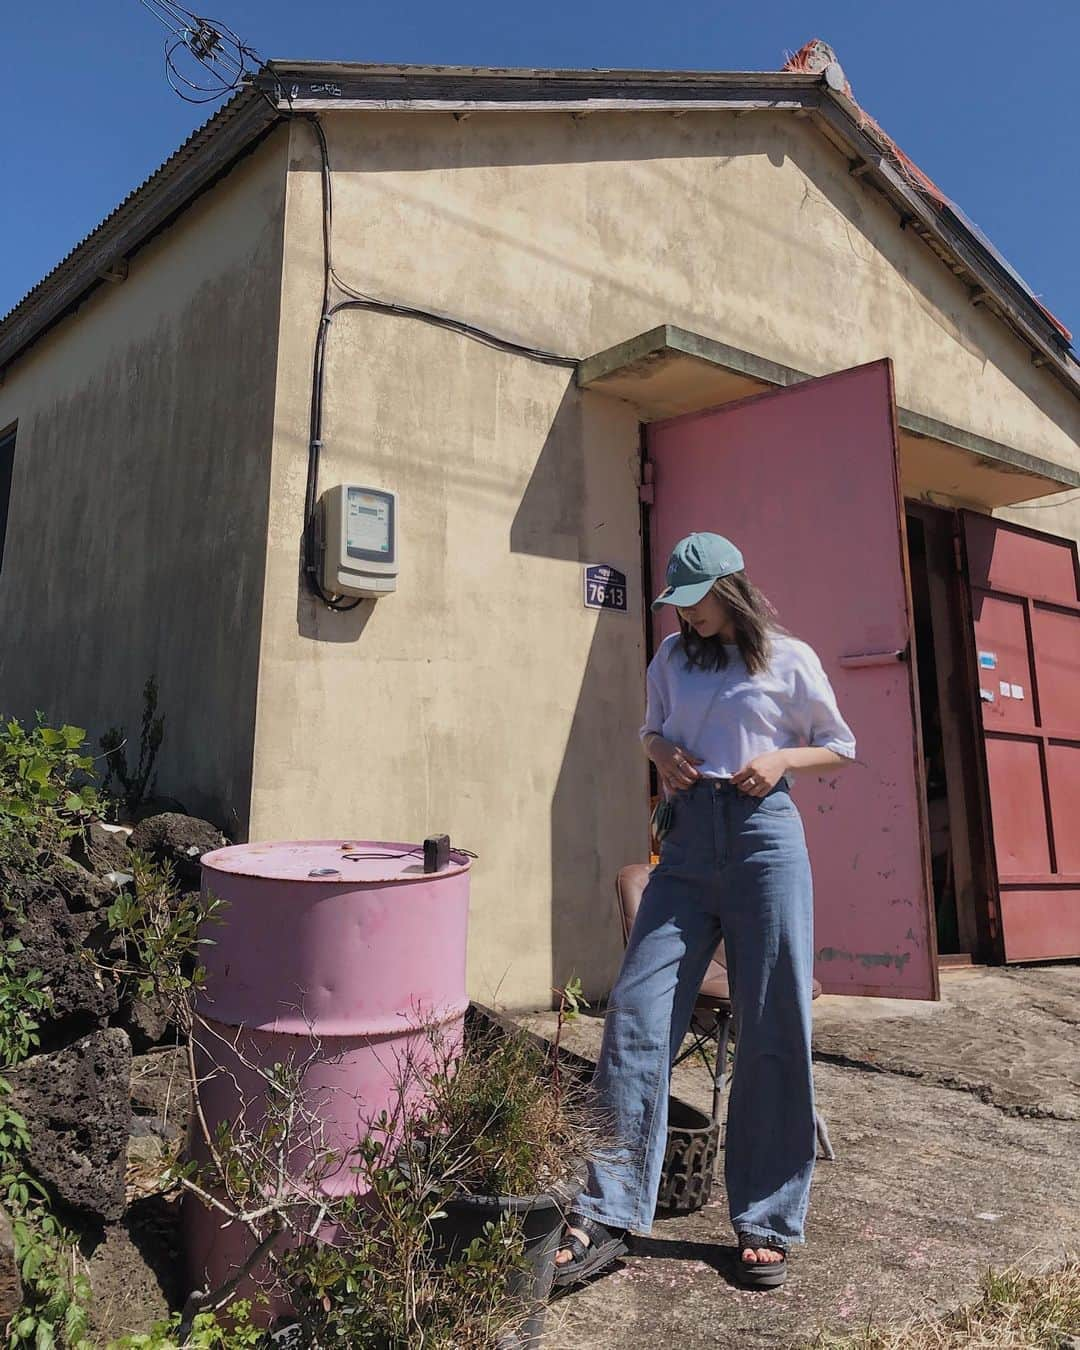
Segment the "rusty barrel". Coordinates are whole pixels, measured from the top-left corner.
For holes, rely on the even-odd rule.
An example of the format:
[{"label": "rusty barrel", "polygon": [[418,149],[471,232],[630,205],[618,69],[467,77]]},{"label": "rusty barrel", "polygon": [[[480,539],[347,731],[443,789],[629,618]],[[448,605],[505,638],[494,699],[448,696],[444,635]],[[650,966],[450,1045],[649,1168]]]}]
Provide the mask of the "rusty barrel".
[{"label": "rusty barrel", "polygon": [[[465,976],[470,861],[463,853],[451,852],[449,866],[425,874],[421,845],[349,840],[253,843],[220,849],[202,858],[202,890],[225,903],[203,934],[212,943],[199,949],[207,980],[196,1002],[195,1051],[202,1119],[192,1116],[190,1156],[204,1164],[210,1156],[206,1136],[223,1127],[250,1140],[259,1136],[274,1110],[267,1075],[278,1065],[292,1065],[300,1073],[302,1106],[287,1153],[287,1171],[307,1183],[315,1173],[323,1195],[361,1189],[348,1158],[381,1112],[394,1110],[409,1064],[429,1054],[433,1035],[452,1045],[460,1040],[467,1003]],[[218,1288],[244,1261],[254,1242],[243,1227],[189,1196],[184,1209],[192,1288]],[[339,1163],[312,1168],[313,1155],[330,1153]]]}]

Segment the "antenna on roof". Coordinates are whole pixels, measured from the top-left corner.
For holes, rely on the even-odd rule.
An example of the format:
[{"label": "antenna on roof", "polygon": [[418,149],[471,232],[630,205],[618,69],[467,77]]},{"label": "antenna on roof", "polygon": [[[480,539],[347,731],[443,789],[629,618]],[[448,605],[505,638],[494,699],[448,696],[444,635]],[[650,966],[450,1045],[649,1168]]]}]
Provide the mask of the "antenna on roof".
[{"label": "antenna on roof", "polygon": [[263,63],[257,52],[244,44],[237,34],[221,21],[196,15],[173,0],[138,0],[167,30],[164,47],[166,77],[173,90],[187,102],[198,104],[213,102],[236,91],[246,83]]}]

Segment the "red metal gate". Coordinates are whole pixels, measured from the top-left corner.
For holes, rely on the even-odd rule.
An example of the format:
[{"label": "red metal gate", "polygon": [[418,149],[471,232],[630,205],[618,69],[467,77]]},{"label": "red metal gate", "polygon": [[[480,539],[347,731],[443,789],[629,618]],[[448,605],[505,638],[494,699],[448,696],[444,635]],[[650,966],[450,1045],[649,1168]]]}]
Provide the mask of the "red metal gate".
[{"label": "red metal gate", "polygon": [[1001,920],[1005,960],[1018,961],[1080,956],[1080,570],[1075,542],[965,511],[964,526]]},{"label": "red metal gate", "polygon": [[[745,554],[748,572],[777,605],[781,621],[816,648],[833,682],[840,706],[853,727],[864,766],[802,781],[797,788],[815,872],[816,972],[826,991],[924,998],[937,997],[936,951],[926,863],[925,803],[911,653],[911,624],[890,362],[883,361],[706,412],[654,423],[647,442],[655,480],[655,503],[650,519],[654,594],[662,588],[667,555],[677,539],[695,530],[714,530],[735,538]],[[676,625],[666,606],[655,631],[658,639]]]}]

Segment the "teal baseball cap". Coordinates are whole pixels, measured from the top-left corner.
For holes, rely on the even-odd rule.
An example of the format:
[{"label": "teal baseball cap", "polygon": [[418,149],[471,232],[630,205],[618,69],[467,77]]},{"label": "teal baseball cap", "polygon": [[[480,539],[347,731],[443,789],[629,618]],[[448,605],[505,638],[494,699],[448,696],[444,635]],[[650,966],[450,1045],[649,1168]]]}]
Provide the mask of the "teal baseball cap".
[{"label": "teal baseball cap", "polygon": [[667,586],[652,603],[653,612],[659,610],[662,605],[669,604],[684,608],[691,607],[704,597],[717,579],[744,570],[744,559],[739,549],[725,537],[710,532],[698,532],[685,537],[675,547],[670,556],[666,571]]}]

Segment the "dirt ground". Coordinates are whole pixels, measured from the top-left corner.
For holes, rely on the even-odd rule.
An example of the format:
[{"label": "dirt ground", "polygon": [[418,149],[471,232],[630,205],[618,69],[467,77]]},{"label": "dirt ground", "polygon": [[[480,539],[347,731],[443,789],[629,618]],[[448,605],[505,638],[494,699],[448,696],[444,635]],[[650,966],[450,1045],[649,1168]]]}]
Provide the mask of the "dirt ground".
[{"label": "dirt ground", "polygon": [[[920,1311],[950,1309],[974,1297],[980,1276],[991,1266],[1036,1269],[1080,1251],[1080,965],[946,971],[940,1004],[824,997],[815,1004],[815,1079],[837,1159],[817,1166],[805,1246],[794,1256],[787,1286],[771,1294],[743,1292],[729,1278],[734,1252],[721,1179],[707,1208],[689,1217],[658,1219],[650,1236],[634,1238],[631,1256],[611,1273],[556,1301],[549,1310],[545,1350],[628,1350],[676,1343],[680,1349],[808,1346],[822,1329],[838,1332],[899,1324]],[[702,1064],[691,1062],[676,1071],[674,1094],[708,1110],[711,1082]],[[587,1015],[566,1029],[567,1047],[594,1058],[601,1035],[601,1018]],[[549,1032],[555,1015],[529,1018],[534,1030]]]}]

